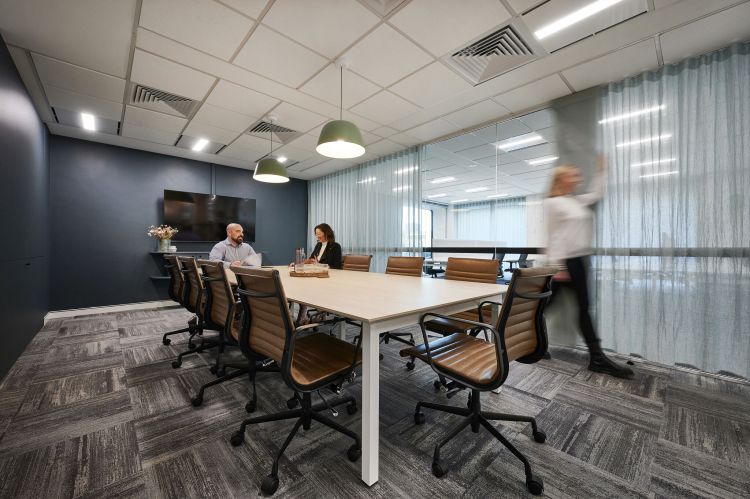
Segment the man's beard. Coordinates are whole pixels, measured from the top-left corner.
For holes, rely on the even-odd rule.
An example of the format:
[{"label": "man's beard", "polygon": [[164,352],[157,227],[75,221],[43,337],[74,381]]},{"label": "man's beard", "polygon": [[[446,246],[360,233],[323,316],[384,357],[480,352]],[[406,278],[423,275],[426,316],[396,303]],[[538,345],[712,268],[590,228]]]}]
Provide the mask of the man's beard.
[{"label": "man's beard", "polygon": [[244,240],[243,236],[240,236],[234,239],[232,240],[237,244],[242,244]]}]

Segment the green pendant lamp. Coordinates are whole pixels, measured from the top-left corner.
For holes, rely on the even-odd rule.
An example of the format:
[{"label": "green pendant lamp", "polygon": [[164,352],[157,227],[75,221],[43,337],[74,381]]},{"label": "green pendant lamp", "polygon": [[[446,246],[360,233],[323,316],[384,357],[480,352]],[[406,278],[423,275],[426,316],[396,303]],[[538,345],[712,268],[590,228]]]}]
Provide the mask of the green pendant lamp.
[{"label": "green pendant lamp", "polygon": [[353,158],[361,156],[365,153],[361,132],[355,124],[349,121],[343,120],[343,70],[346,63],[338,60],[336,64],[340,70],[340,119],[326,123],[321,131],[316,149],[319,154],[327,157],[341,159]]},{"label": "green pendant lamp", "polygon": [[[290,180],[285,166],[276,159],[269,155],[269,156],[260,160],[256,165],[253,175],[253,179],[261,182],[272,183],[286,183]],[[273,130],[271,130],[271,154],[273,153]],[[275,117],[269,117],[269,121],[273,124],[275,121]]]}]

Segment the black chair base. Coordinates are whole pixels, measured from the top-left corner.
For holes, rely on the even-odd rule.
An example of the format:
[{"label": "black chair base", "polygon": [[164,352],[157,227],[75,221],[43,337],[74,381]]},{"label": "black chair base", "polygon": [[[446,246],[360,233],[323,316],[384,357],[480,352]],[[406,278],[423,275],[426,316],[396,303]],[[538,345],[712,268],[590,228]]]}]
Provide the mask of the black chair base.
[{"label": "black chair base", "polygon": [[469,425],[474,433],[478,433],[480,426],[485,428],[523,463],[525,472],[527,489],[534,495],[540,495],[543,491],[543,481],[532,473],[531,467],[525,456],[512,445],[489,421],[495,420],[502,421],[517,421],[531,423],[533,437],[536,442],[543,443],[546,439],[546,435],[543,431],[539,430],[535,419],[531,417],[509,414],[481,411],[480,392],[472,389],[466,408],[425,402],[417,402],[414,417],[415,424],[419,425],[425,423],[425,417],[420,409],[425,408],[466,417],[464,421],[447,435],[435,448],[432,465],[433,474],[438,478],[444,476],[448,470],[445,464],[440,458],[440,449]]},{"label": "black chair base", "polygon": [[[278,421],[298,418],[292,430],[276,454],[274,459],[271,473],[263,479],[261,489],[264,494],[269,495],[274,494],[279,485],[278,472],[279,462],[286,449],[300,428],[308,430],[313,420],[323,424],[355,440],[354,444],[348,449],[347,454],[348,459],[353,462],[358,460],[361,456],[361,441],[359,436],[354,432],[327,417],[322,415],[320,411],[329,410],[347,403],[347,414],[353,414],[357,412],[357,407],[355,399],[349,396],[340,398],[333,401],[319,403],[312,406],[311,399],[311,393],[302,393],[300,408],[281,412],[274,414],[246,419],[240,426],[239,430],[231,436],[230,443],[234,446],[239,446],[244,442],[245,430],[248,425],[274,421]],[[299,394],[294,397],[300,399]]]},{"label": "black chair base", "polygon": [[216,379],[202,385],[195,396],[191,398],[191,404],[195,407],[202,405],[205,392],[206,389],[211,387],[241,376],[247,374],[252,385],[252,394],[251,398],[246,404],[245,408],[248,413],[254,412],[257,407],[257,395],[255,377],[256,373],[261,372],[279,372],[279,369],[274,362],[270,366],[266,366],[259,362],[262,365],[257,365],[252,368],[246,365],[230,364],[226,364],[221,367],[224,369],[229,368],[236,369],[228,374],[224,374]]}]

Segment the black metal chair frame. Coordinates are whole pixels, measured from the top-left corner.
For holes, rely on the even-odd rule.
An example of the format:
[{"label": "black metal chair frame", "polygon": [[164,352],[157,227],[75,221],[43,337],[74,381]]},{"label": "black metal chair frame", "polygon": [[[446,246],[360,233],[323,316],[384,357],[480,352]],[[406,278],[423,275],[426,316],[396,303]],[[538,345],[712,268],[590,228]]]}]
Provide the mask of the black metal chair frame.
[{"label": "black metal chair frame", "polygon": [[[420,328],[424,338],[427,361],[435,372],[442,377],[448,378],[458,385],[471,389],[466,408],[419,401],[416,406],[414,417],[415,424],[423,424],[426,418],[420,409],[425,408],[466,417],[464,421],[447,435],[435,448],[432,465],[433,474],[437,477],[443,477],[447,472],[447,468],[441,460],[439,450],[469,425],[475,434],[481,426],[486,429],[523,463],[528,491],[535,495],[541,494],[543,490],[543,481],[532,473],[531,467],[525,456],[502,435],[490,422],[494,420],[503,421],[517,421],[531,423],[533,440],[542,444],[546,439],[546,434],[537,428],[536,418],[518,415],[481,411],[480,391],[489,391],[502,386],[509,373],[509,363],[505,346],[504,335],[500,335],[494,327],[486,323],[454,318],[446,315],[427,313],[420,317]],[[440,368],[433,360],[425,323],[431,318],[442,318],[466,324],[473,331],[490,333],[494,341],[497,358],[502,364],[502,375],[486,386],[478,385],[467,379]],[[516,272],[509,288],[499,320],[498,330],[504,331],[511,310],[513,299],[517,297],[526,299],[545,300],[551,295],[550,286],[551,275],[547,277],[546,292],[527,294],[515,291],[515,287],[519,279],[525,279]],[[524,363],[532,363],[542,359],[548,347],[546,331],[543,315],[544,303],[540,303],[537,309],[535,318],[537,326],[537,349],[531,354],[516,361]],[[479,314],[482,321],[481,307],[480,303]]]},{"label": "black metal chair frame", "polygon": [[[275,291],[271,293],[263,293],[245,289],[241,278],[238,275],[238,291],[244,310],[243,324],[240,334],[240,344],[243,352],[251,358],[256,354],[248,348],[252,317],[249,300],[256,298],[276,298],[279,304],[279,312],[282,316],[286,331],[286,336],[280,371],[282,378],[288,386],[294,390],[294,403],[286,402],[290,410],[274,414],[246,419],[241,424],[239,430],[231,436],[230,441],[233,446],[240,446],[244,440],[246,427],[254,424],[291,419],[297,419],[296,423],[275,456],[270,474],[264,478],[261,489],[267,495],[273,494],[278,486],[278,472],[279,462],[286,449],[300,428],[308,430],[313,420],[323,424],[355,440],[355,444],[348,449],[347,454],[350,461],[357,461],[361,456],[361,441],[359,435],[327,417],[319,413],[324,410],[331,410],[335,417],[339,414],[334,408],[347,403],[347,413],[351,415],[358,411],[356,401],[352,396],[340,397],[331,401],[326,400],[320,392],[320,389],[345,378],[353,382],[358,352],[360,345],[358,339],[351,368],[346,374],[327,378],[310,387],[298,385],[291,374],[291,365],[294,352],[295,338],[299,333],[312,330],[318,324],[309,324],[295,328],[289,318],[289,311],[285,309],[286,303],[281,292],[281,284],[277,270],[273,270],[270,277],[252,277],[257,278],[273,278],[275,283]],[[317,404],[312,404],[312,393],[317,391],[323,401]],[[301,407],[293,409],[299,403]]]},{"label": "black metal chair frame", "polygon": [[[179,275],[182,282],[182,291],[181,296],[177,296],[173,289],[173,283],[172,281],[175,277],[171,270],[176,267],[170,263],[165,264],[165,268],[170,272],[170,282],[168,288],[168,292],[169,298],[182,306],[192,312],[187,306],[186,297],[189,296],[189,284],[184,278],[181,268],[178,261],[177,266],[177,275]],[[198,324],[192,324],[188,323],[188,327],[182,328],[164,333],[162,339],[162,344],[166,346],[171,344],[170,336],[187,332],[190,333],[188,343],[192,345],[192,338],[197,334],[200,329]]]}]

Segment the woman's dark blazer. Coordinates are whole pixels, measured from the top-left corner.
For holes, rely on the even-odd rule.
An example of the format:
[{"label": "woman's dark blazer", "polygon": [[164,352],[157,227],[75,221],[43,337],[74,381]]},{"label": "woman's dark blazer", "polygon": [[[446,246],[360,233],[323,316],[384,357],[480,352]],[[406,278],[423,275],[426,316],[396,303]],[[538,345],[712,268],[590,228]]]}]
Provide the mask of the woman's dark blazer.
[{"label": "woman's dark blazer", "polygon": [[[340,244],[335,242],[328,242],[324,251],[323,254],[318,257],[318,262],[321,263],[328,264],[331,269],[342,269],[342,250]],[[311,258],[317,255],[322,245],[319,241],[311,254]]]}]

